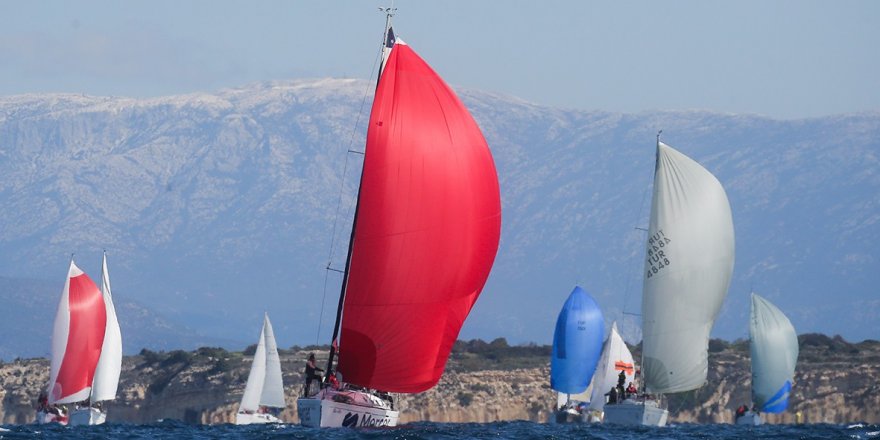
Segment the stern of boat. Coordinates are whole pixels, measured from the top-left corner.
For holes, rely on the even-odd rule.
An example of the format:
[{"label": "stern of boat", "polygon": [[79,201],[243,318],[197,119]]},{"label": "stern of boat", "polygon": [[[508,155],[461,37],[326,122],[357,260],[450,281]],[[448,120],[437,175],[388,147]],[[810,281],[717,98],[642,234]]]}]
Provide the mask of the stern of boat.
[{"label": "stern of boat", "polygon": [[735,424],[739,425],[743,425],[758,426],[763,424],[763,421],[759,414],[749,411],[743,415],[736,419]]},{"label": "stern of boat", "polygon": [[97,408],[91,407],[86,407],[84,408],[78,408],[71,412],[69,419],[69,426],[86,425],[98,425],[106,423],[106,414]]},{"label": "stern of boat", "polygon": [[604,423],[635,426],[655,426],[662,427],[666,425],[668,417],[668,410],[661,408],[658,402],[654,400],[639,400],[627,399],[620,403],[614,404],[606,404],[604,408]]}]

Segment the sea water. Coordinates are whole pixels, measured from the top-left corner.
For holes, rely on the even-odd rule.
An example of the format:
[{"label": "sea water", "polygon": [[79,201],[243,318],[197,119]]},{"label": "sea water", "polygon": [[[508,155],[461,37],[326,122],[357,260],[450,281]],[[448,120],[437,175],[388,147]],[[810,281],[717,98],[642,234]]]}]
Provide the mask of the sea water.
[{"label": "sea water", "polygon": [[3,425],[0,431],[0,439],[248,439],[502,439],[708,439],[712,440],[743,439],[880,439],[880,425],[858,424],[844,425],[822,424],[743,426],[725,424],[704,425],[690,424],[675,424],[662,428],[613,426],[597,424],[578,424],[562,425],[515,421],[478,424],[430,423],[412,423],[393,428],[369,429],[352,429],[348,428],[326,429],[305,428],[295,425],[188,425],[177,422],[165,422],[147,425],[109,424],[89,427],[64,427],[56,425]]}]

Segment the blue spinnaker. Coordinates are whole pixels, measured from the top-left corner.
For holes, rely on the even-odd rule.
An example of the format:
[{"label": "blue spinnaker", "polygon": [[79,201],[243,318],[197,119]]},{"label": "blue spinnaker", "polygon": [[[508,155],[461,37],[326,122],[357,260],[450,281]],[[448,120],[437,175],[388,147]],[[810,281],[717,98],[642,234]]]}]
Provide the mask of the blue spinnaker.
[{"label": "blue spinnaker", "polygon": [[595,371],[601,353],[604,336],[604,318],[596,301],[583,289],[576,285],[560,311],[555,328],[551,362],[551,388],[561,393],[576,394],[584,392],[587,388]]}]

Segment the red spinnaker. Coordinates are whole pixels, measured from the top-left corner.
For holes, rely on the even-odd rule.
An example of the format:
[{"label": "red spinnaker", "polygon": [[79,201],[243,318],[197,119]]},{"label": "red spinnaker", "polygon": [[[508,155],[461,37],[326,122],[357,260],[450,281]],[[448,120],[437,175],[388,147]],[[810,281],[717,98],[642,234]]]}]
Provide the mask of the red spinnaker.
[{"label": "red spinnaker", "polygon": [[395,44],[377,87],[370,120],[348,282],[342,318],[339,369],[347,383],[393,392],[421,392],[434,386],[440,379],[453,344],[464,321],[483,288],[496,254],[500,237],[501,211],[498,180],[490,150],[476,122],[456,95],[432,69],[406,44]]},{"label": "red spinnaker", "polygon": [[53,387],[54,400],[60,400],[92,385],[95,370],[101,353],[106,327],[106,311],[101,291],[84,272],[79,275],[69,277],[69,290],[68,303],[70,316],[69,321],[69,329],[66,348],[59,372]]}]

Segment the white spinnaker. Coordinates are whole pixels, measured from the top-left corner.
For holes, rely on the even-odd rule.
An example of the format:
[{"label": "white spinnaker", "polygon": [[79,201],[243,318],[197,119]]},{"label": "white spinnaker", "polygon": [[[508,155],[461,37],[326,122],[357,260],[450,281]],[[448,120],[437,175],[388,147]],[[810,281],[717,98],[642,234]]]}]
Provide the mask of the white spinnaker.
[{"label": "white spinnaker", "polygon": [[775,395],[782,389],[785,383],[793,380],[799,349],[796,331],[787,317],[775,306],[765,299],[753,293],[751,304],[750,337],[750,346],[752,377],[752,391],[753,401],[758,407],[762,407]]},{"label": "white spinnaker", "polygon": [[[70,279],[83,273],[71,259],[68,275],[62,293],[57,310],[54,322],[51,347],[50,372],[50,378],[47,392],[50,405],[59,402],[54,397],[53,389],[57,380],[58,376],[67,346],[69,332],[70,316],[69,299]],[[82,400],[89,394],[86,394],[78,399]]]},{"label": "white spinnaker", "polygon": [[697,389],[706,382],[708,367],[708,342],[711,329],[728,289],[734,261],[734,233],[731,211],[726,193],[717,179],[698,163],[663,143],[658,142],[650,224],[648,235],[642,305],[643,321],[643,352],[642,371],[648,393],[670,393]]},{"label": "white spinnaker", "polygon": [[284,397],[282,376],[280,360],[275,339],[274,332],[267,314],[264,316],[265,357],[265,378],[260,400],[260,404],[271,407],[284,408],[286,405]]},{"label": "white spinnaker", "polygon": [[634,361],[631,353],[617,330],[616,322],[612,323],[611,331],[603,349],[592,383],[593,388],[590,400],[590,409],[603,410],[605,403],[605,394],[609,392],[611,388],[616,386],[618,382],[620,370],[615,368],[617,363],[628,364],[630,373],[626,373],[626,381],[625,386],[634,381]]},{"label": "white spinnaker", "polygon": [[257,411],[259,407],[264,384],[266,376],[266,327],[265,322],[261,332],[258,344],[255,351],[245,390],[240,405],[239,411]]},{"label": "white spinnaker", "polygon": [[121,370],[122,356],[122,347],[121,334],[112,298],[106,255],[104,253],[102,265],[102,281],[101,290],[105,306],[107,319],[104,339],[101,354],[95,372],[93,383],[91,400],[96,401],[110,400],[115,399]]}]

